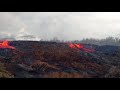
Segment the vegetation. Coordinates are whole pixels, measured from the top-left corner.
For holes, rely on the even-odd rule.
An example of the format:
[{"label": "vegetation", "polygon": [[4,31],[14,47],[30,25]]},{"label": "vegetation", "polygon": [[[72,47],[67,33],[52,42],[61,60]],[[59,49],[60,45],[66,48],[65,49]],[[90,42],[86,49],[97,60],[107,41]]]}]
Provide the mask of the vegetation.
[{"label": "vegetation", "polygon": [[102,45],[109,45],[120,46],[120,39],[116,37],[115,38],[113,37],[108,37],[105,39],[94,39],[92,38],[88,39],[84,39],[79,42],[89,44]]},{"label": "vegetation", "polygon": [[[120,60],[119,62],[120,54],[120,49],[115,49],[119,51],[115,51],[114,53],[114,48],[118,47],[119,48],[118,46],[110,47],[111,48],[113,48],[112,51],[107,50],[107,52],[104,52],[106,48],[109,48],[108,46],[103,48],[103,46],[96,46],[98,45],[92,46],[95,48],[96,52],[90,53],[85,52],[78,49],[72,49],[65,43],[48,42],[44,42],[22,41],[17,41],[15,42],[10,42],[18,49],[16,50],[1,50],[0,53],[0,78],[37,78],[35,77],[42,78],[97,78],[119,78],[120,76]],[[115,54],[111,54],[111,52],[113,53]],[[8,61],[10,62],[5,62]],[[13,75],[14,73],[14,77]]]},{"label": "vegetation", "polygon": [[87,74],[85,74],[73,73],[59,72],[52,72],[54,73],[49,73],[45,75],[44,74],[44,78],[89,78],[91,77]]},{"label": "vegetation", "polygon": [[15,76],[11,75],[12,74],[8,72],[4,66],[4,64],[2,63],[0,63],[0,78],[13,78]]}]

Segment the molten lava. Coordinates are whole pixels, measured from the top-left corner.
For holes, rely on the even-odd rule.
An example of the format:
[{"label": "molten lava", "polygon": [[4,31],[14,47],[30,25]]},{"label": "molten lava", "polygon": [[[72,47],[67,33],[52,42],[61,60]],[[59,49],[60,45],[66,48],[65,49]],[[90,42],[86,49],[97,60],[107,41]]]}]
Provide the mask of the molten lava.
[{"label": "molten lava", "polygon": [[14,47],[9,45],[9,42],[7,40],[3,40],[5,41],[0,42],[0,48],[6,48],[13,49],[17,49]]},{"label": "molten lava", "polygon": [[89,48],[89,49],[84,47],[84,45],[80,44],[75,44],[71,43],[70,42],[69,47],[73,49],[77,49],[87,52],[94,52],[95,50],[91,48]]}]

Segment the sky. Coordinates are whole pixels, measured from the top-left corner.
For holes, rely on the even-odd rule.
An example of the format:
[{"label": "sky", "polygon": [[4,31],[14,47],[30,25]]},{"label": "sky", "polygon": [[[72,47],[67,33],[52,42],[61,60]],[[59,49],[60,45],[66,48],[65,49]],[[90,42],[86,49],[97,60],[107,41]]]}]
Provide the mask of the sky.
[{"label": "sky", "polygon": [[42,40],[40,39],[46,40],[50,40],[56,37],[60,40],[80,40],[84,38],[95,38],[102,39],[111,36],[116,37],[120,35],[120,12],[0,12],[0,39],[3,38],[12,38],[18,39],[16,40],[28,38],[34,40]]}]

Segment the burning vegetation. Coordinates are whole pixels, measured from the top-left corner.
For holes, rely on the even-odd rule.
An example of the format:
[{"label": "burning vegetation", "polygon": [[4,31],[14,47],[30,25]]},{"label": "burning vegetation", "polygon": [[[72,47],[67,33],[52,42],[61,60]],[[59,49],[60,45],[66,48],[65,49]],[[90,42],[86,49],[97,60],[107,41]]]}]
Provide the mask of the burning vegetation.
[{"label": "burning vegetation", "polygon": [[24,41],[13,41],[9,42],[5,40],[0,43],[0,48],[2,48],[0,51],[0,77],[3,78],[29,78],[97,78],[106,78],[111,76],[115,78],[120,77],[119,70],[119,65],[120,51],[119,53],[120,47],[114,46],[113,47],[109,46],[105,46],[89,45],[77,43],[60,43],[52,42]]},{"label": "burning vegetation", "polygon": [[15,49],[15,47],[9,45],[9,42],[6,40],[2,40],[4,41],[0,41],[0,48],[4,48]]},{"label": "burning vegetation", "polygon": [[75,44],[71,43],[69,45],[70,48],[77,49],[87,52],[95,52],[95,51],[92,47],[88,48],[85,48],[84,45],[80,44],[76,44],[75,42]]}]

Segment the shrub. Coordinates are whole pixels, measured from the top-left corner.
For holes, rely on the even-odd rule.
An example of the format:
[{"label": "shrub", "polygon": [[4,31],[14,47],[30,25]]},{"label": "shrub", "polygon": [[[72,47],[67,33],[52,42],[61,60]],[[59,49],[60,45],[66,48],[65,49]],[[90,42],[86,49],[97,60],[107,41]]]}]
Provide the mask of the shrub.
[{"label": "shrub", "polygon": [[50,69],[55,70],[60,70],[58,68],[52,65],[49,65],[48,63],[40,61],[41,60],[38,60],[34,62],[31,66],[34,70],[39,71],[41,71],[52,70]]}]

